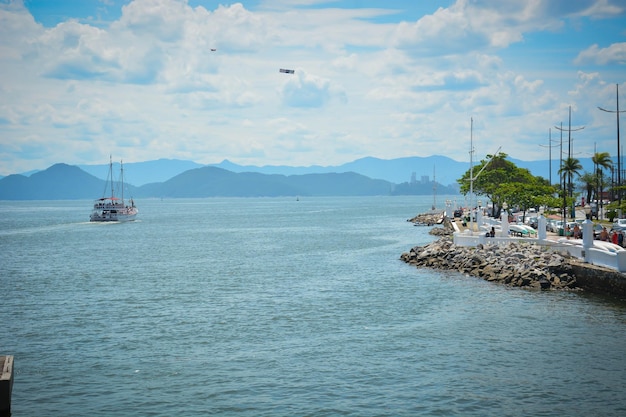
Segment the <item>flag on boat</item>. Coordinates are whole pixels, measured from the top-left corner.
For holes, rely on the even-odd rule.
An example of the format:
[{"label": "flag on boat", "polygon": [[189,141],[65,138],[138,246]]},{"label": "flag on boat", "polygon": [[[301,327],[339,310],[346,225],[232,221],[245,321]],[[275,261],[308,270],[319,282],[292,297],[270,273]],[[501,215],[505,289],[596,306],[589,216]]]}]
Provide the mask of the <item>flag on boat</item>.
[{"label": "flag on boat", "polygon": [[294,74],[295,71],[291,69],[283,69],[281,68],[279,72],[284,73],[290,74]]}]

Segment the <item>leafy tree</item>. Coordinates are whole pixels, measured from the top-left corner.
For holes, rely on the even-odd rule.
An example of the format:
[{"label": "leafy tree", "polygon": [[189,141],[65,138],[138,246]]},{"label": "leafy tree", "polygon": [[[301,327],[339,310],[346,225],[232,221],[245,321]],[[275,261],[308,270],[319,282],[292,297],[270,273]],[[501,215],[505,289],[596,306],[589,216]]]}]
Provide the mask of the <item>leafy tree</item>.
[{"label": "leafy tree", "polygon": [[[497,208],[494,214],[497,218],[500,213],[500,209],[505,201],[510,205],[518,205],[528,208],[546,203],[538,203],[538,201],[553,201],[553,196],[556,190],[550,185],[548,180],[541,177],[535,177],[526,169],[517,167],[514,163],[506,159],[508,154],[502,153],[494,155],[489,155],[472,169],[474,180],[472,185],[469,169],[458,181],[461,193],[467,195],[472,187],[474,194],[484,196],[491,200]],[[513,201],[514,191],[516,187],[521,190],[528,188],[527,198],[522,201],[521,196]]]},{"label": "leafy tree", "polygon": [[534,182],[513,182],[505,183],[500,185],[500,190],[508,203],[521,209],[524,217],[528,209],[535,207],[557,203],[558,205],[558,200],[554,196],[555,188],[548,184],[544,184],[540,181],[535,180]]},{"label": "leafy tree", "polygon": [[[609,152],[601,152],[593,154],[592,160],[596,169],[596,199],[599,203],[599,208],[601,208],[603,199],[602,197],[604,184],[604,169],[610,169],[613,165]],[[598,213],[601,211],[599,209]]]}]

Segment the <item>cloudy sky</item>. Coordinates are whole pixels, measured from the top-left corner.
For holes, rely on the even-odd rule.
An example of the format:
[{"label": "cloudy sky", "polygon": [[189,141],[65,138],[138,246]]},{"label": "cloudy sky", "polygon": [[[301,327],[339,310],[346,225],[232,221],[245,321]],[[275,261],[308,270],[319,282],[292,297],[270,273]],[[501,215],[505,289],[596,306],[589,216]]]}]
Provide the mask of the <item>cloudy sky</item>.
[{"label": "cloudy sky", "polygon": [[[561,136],[554,125],[568,126],[568,108],[572,108],[572,128],[586,127],[571,134],[574,157],[584,158],[598,150],[616,154],[616,115],[598,111],[598,106],[616,110],[616,83],[620,88],[621,107],[626,110],[626,3],[622,0],[539,0],[517,1],[487,0],[261,0],[236,2],[200,0],[0,0],[0,175],[46,168],[55,163],[102,164],[112,158],[135,162],[166,158],[185,159],[208,165],[227,159],[239,164],[308,166],[341,164],[366,156],[388,159],[411,156],[444,155],[459,161],[470,161],[470,119],[473,123],[474,160],[498,149],[520,160],[548,159],[549,131],[552,127],[553,158],[557,160]],[[281,68],[294,70],[294,74],[280,73]]]}]

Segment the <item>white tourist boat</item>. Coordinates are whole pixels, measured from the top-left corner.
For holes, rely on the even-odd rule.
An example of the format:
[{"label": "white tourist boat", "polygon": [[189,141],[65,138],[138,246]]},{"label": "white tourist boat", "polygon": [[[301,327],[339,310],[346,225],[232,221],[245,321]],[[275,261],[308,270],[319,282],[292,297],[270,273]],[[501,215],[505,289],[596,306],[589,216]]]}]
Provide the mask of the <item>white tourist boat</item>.
[{"label": "white tourist boat", "polygon": [[[108,177],[104,193],[107,193],[110,184],[110,196],[104,196],[95,200],[92,212],[90,218],[90,222],[119,222],[132,221],[136,218],[138,211],[132,198],[128,201],[129,205],[124,202],[124,196],[123,164],[120,162],[120,176],[117,182],[113,179],[113,167],[112,160],[110,160]],[[120,197],[116,197],[115,190],[116,183],[120,190],[119,193]]]}]

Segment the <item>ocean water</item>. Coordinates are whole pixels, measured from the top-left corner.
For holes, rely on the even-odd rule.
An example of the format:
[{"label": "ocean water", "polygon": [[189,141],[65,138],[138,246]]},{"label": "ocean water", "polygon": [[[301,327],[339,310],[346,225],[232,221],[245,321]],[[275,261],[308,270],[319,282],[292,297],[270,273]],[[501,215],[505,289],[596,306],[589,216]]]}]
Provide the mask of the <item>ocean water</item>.
[{"label": "ocean water", "polygon": [[582,293],[512,289],[453,272],[417,269],[398,260],[401,253],[434,239],[425,227],[414,227],[405,220],[430,208],[432,197],[304,198],[223,198],[137,201],[140,220],[125,224],[89,224],[90,201],[0,202],[0,282],[2,287],[0,354],[15,355],[15,375],[12,399],[12,416],[469,416],[626,416],[626,302]]}]

